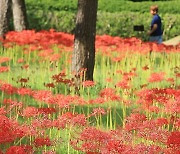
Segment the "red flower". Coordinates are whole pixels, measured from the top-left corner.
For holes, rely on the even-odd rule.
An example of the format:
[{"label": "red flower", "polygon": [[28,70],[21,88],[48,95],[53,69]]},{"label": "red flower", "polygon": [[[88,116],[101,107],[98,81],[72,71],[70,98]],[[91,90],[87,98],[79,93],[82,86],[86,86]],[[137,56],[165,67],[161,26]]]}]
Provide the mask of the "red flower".
[{"label": "red flower", "polygon": [[152,73],[149,79],[148,78],[149,82],[162,82],[160,81],[164,80],[165,74],[164,72],[159,72],[161,73]]},{"label": "red flower", "polygon": [[96,84],[92,81],[85,81],[82,83],[84,87],[91,87],[95,85]]},{"label": "red flower", "polygon": [[176,132],[171,132],[171,135],[168,137],[167,144],[169,147],[178,148],[180,148],[180,132],[178,131],[174,131]]},{"label": "red flower", "polygon": [[23,110],[23,115],[22,113],[23,116],[28,118],[33,116],[37,116],[38,114],[38,109],[35,107],[28,107]]},{"label": "red flower", "polygon": [[34,140],[34,142],[35,146],[37,147],[46,146],[44,145],[48,146],[51,146],[52,144],[52,143],[48,137],[44,138],[39,138],[41,137],[37,138]]},{"label": "red flower", "polygon": [[12,146],[9,148],[7,150],[5,154],[28,154],[32,153],[32,146],[24,145],[20,145],[22,146]]},{"label": "red flower", "polygon": [[0,90],[1,90],[6,93],[8,94],[12,94],[16,93],[17,88],[13,87],[11,84],[3,83],[0,88]]}]

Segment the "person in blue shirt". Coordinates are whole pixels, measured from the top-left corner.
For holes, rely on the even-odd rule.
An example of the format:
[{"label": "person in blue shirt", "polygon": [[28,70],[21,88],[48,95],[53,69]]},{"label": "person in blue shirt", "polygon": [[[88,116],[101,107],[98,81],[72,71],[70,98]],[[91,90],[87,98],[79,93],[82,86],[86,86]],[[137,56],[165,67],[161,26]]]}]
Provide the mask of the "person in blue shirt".
[{"label": "person in blue shirt", "polygon": [[162,28],[162,24],[160,16],[158,14],[158,6],[156,5],[154,5],[150,7],[150,12],[153,16],[151,23],[151,28],[149,32],[148,30],[148,35],[150,35],[149,41],[158,43],[159,44],[163,43],[162,42],[162,33],[163,35]]}]

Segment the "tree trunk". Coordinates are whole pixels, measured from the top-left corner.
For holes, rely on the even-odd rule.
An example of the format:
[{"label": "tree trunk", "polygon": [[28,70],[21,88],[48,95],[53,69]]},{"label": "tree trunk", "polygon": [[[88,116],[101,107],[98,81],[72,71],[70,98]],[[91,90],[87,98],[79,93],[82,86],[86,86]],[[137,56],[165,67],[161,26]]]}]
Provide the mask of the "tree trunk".
[{"label": "tree trunk", "polygon": [[15,31],[21,31],[27,29],[27,18],[26,11],[25,0],[12,0],[12,5],[13,19],[14,27]]},{"label": "tree trunk", "polygon": [[83,69],[87,70],[84,72],[85,78],[84,80],[93,80],[93,74],[95,62],[95,45],[96,29],[97,9],[98,4],[98,0],[78,0],[78,10],[76,20],[75,36],[74,45],[74,49],[72,59],[72,71],[75,75],[77,79],[78,77],[79,79],[82,68]]},{"label": "tree trunk", "polygon": [[0,0],[0,37],[4,38],[4,34],[8,31],[8,25],[10,10],[11,0]]}]

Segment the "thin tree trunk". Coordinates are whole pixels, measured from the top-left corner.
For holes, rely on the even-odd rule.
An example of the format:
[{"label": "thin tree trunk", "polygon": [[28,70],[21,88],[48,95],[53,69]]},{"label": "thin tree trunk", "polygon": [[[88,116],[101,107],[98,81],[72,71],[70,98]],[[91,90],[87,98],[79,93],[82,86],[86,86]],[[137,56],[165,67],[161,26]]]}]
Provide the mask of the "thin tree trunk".
[{"label": "thin tree trunk", "polygon": [[27,24],[28,26],[26,11],[25,0],[12,0],[12,5],[13,19],[14,27],[15,31],[21,31],[27,29]]},{"label": "thin tree trunk", "polygon": [[0,37],[4,38],[4,34],[8,31],[8,25],[10,10],[11,0],[0,0]]},{"label": "thin tree trunk", "polygon": [[76,75],[74,76],[79,77],[79,73],[80,73],[82,69],[86,69],[85,76],[85,80],[93,80],[93,74],[95,62],[95,45],[96,29],[97,9],[98,4],[98,0],[78,0],[78,10],[76,20],[75,36],[74,45],[74,49],[72,59],[72,72]]}]

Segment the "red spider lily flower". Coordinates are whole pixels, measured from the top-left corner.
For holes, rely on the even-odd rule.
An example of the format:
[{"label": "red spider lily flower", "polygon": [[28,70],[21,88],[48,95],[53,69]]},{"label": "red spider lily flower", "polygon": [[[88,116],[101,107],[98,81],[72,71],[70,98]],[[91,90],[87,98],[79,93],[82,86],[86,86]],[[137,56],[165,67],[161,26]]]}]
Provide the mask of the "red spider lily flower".
[{"label": "red spider lily flower", "polygon": [[[86,152],[100,152],[100,150],[104,147],[106,147],[107,140],[108,141],[112,139],[110,134],[106,132],[104,132],[93,127],[88,127],[84,129],[82,133],[81,133],[79,138],[78,138],[80,145],[75,145],[76,148],[81,149],[81,151]],[[76,143],[78,143],[77,141]]]},{"label": "red spider lily flower", "polygon": [[58,111],[54,108],[39,108],[37,109],[39,114],[52,114],[57,112]]},{"label": "red spider lily flower", "polygon": [[164,80],[165,74],[165,72],[162,72],[158,73],[152,73],[149,79],[147,80],[150,82],[162,82],[160,81]]},{"label": "red spider lily flower", "polygon": [[0,73],[7,72],[11,69],[10,68],[6,66],[0,66]]},{"label": "red spider lily flower", "polygon": [[93,112],[89,115],[92,116],[101,115],[105,115],[106,114],[106,110],[105,112],[104,108],[99,108],[101,107],[97,108],[93,108]]},{"label": "red spider lily flower", "polygon": [[48,102],[53,96],[51,91],[44,90],[40,90],[38,91],[34,91],[33,96],[33,98],[39,101],[48,103]]},{"label": "red spider lily flower", "polygon": [[[148,109],[150,112],[159,113],[160,109],[159,107],[155,106],[149,106]],[[145,109],[146,109],[146,108],[145,107]]]},{"label": "red spider lily flower", "polygon": [[18,80],[20,81],[19,82],[23,83],[27,83],[29,79],[30,78],[25,79],[27,78],[22,78]]},{"label": "red spider lily flower", "polygon": [[114,153],[115,154],[116,153],[120,153],[118,154],[126,152],[127,148],[127,146],[123,144],[121,140],[109,140],[108,139],[107,144],[101,151],[101,153],[105,154],[109,154]]},{"label": "red spider lily flower", "polygon": [[17,90],[17,94],[24,96],[25,95],[32,96],[33,92],[31,89],[27,88],[18,88]]},{"label": "red spider lily flower", "polygon": [[172,84],[173,84],[175,80],[173,79],[175,78],[167,78],[166,81]]},{"label": "red spider lily flower", "polygon": [[28,66],[30,65],[26,64],[20,67],[23,69],[28,69],[30,67]]},{"label": "red spider lily flower", "polygon": [[108,78],[107,77],[106,82],[111,83],[113,81],[112,78]]},{"label": "red spider lily flower", "polygon": [[54,125],[52,121],[48,119],[44,118],[42,119],[37,119],[33,120],[31,125],[35,128],[52,128]]},{"label": "red spider lily flower", "polygon": [[56,154],[56,152],[52,150],[48,151],[43,151],[42,154]]},{"label": "red spider lily flower", "polygon": [[144,121],[146,121],[146,116],[142,114],[136,113],[134,113],[132,114],[126,118],[125,130],[129,131],[134,130],[140,129],[140,127],[142,127],[143,120]]},{"label": "red spider lily flower", "polygon": [[177,118],[174,124],[175,127],[180,128],[180,118]]},{"label": "red spider lily flower", "polygon": [[19,63],[24,63],[24,59],[22,58],[20,58],[16,61]]},{"label": "red spider lily flower", "polygon": [[0,64],[3,63],[11,61],[10,60],[10,58],[8,57],[0,57]]},{"label": "red spider lily flower", "polygon": [[158,153],[162,153],[163,151],[163,150],[160,146],[152,145],[148,146],[143,144],[138,144],[137,146],[136,144],[132,151],[132,154],[143,153],[153,154]]},{"label": "red spider lily flower", "polygon": [[157,118],[155,121],[156,125],[160,126],[167,125],[168,124],[168,120],[165,118]]},{"label": "red spider lily flower", "polygon": [[45,87],[51,88],[55,88],[55,84],[53,83],[47,83],[46,85],[45,83]]},{"label": "red spider lily flower", "polygon": [[86,116],[83,114],[78,114],[76,115],[72,118],[70,123],[72,124],[70,125],[77,126],[85,126],[87,123]]},{"label": "red spider lily flower", "polygon": [[22,115],[23,116],[28,118],[31,117],[39,115],[38,114],[38,109],[35,107],[28,107],[24,109]]},{"label": "red spider lily flower", "polygon": [[148,70],[149,69],[148,65],[144,65],[146,66],[142,67],[143,70]]},{"label": "red spider lily flower", "polygon": [[5,154],[29,154],[33,153],[33,147],[28,145],[23,145],[19,146],[12,146],[8,148]]},{"label": "red spider lily flower", "polygon": [[61,55],[56,53],[54,54],[49,56],[49,60],[52,62],[57,61],[60,59]]},{"label": "red spider lily flower", "polygon": [[47,137],[45,138],[38,137],[38,139],[37,137],[34,141],[34,145],[37,147],[46,146],[51,146],[52,144],[51,140]]},{"label": "red spider lily flower", "polygon": [[99,97],[94,99],[89,100],[89,104],[102,104],[106,102],[106,101],[103,97]]},{"label": "red spider lily flower", "polygon": [[82,85],[85,87],[91,87],[95,85],[94,81],[90,81],[86,80],[88,81],[83,81]]},{"label": "red spider lily flower", "polygon": [[102,89],[100,92],[100,96],[103,97],[108,97],[106,98],[113,96],[111,95],[115,95],[115,89],[109,88],[104,88],[106,89]]},{"label": "red spider lily flower", "polygon": [[115,85],[118,87],[124,89],[129,89],[130,87],[129,82],[127,80],[123,80],[119,82]]},{"label": "red spider lily flower", "polygon": [[176,149],[177,147],[180,151],[179,147],[180,149],[180,132],[178,131],[174,131],[176,132],[171,132],[171,135],[168,137],[167,144],[169,147],[172,147]]},{"label": "red spider lily flower", "polygon": [[8,94],[12,94],[16,93],[17,89],[18,88],[13,87],[11,84],[3,83],[2,85],[1,83],[0,90]]},{"label": "red spider lily flower", "polygon": [[119,96],[115,94],[115,90],[111,88],[106,88],[100,91],[100,96],[105,98],[106,100],[119,101],[121,100],[120,96]]},{"label": "red spider lily flower", "polygon": [[75,116],[70,112],[68,112],[64,114],[60,116],[59,116],[57,120],[54,120],[53,125],[58,128],[60,129],[60,128],[64,129],[68,123],[69,124],[71,121],[71,119]]},{"label": "red spider lily flower", "polygon": [[6,107],[0,107],[0,115],[4,115],[8,112],[4,109]]}]

